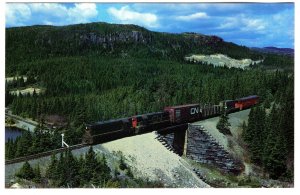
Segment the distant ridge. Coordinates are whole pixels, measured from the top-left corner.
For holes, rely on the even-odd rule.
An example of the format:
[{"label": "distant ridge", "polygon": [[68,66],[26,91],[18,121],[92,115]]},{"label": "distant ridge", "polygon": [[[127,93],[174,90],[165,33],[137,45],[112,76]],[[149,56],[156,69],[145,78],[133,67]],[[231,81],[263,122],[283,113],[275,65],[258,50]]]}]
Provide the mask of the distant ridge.
[{"label": "distant ridge", "polygon": [[294,54],[294,49],[288,48],[279,48],[271,46],[267,47],[260,48],[256,47],[253,47],[251,48],[252,50],[261,52],[266,53],[271,53],[278,54],[289,55],[293,56]]}]

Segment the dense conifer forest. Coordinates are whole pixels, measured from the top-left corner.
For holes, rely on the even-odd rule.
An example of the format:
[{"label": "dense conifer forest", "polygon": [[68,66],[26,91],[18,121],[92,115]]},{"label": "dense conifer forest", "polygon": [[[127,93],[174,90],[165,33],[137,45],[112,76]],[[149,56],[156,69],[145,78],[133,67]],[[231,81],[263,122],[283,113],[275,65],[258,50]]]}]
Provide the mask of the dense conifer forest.
[{"label": "dense conifer forest", "polygon": [[[220,101],[234,99],[255,94],[260,96],[261,105],[251,110],[249,118],[249,124],[244,126],[244,139],[251,154],[251,161],[264,167],[265,171],[269,173],[272,178],[291,178],[293,173],[294,125],[294,75],[292,71],[294,65],[293,57],[274,54],[263,54],[232,43],[228,43],[217,37],[186,33],[180,34],[156,33],[134,25],[112,25],[101,23],[93,23],[61,27],[41,26],[10,28],[6,29],[6,77],[20,76],[20,78],[6,83],[5,104],[15,114],[34,119],[43,125],[44,117],[48,115],[59,115],[67,118],[68,124],[58,131],[65,131],[67,143],[72,144],[79,143],[86,124],[91,122],[123,117],[162,110],[165,106],[191,103],[210,104],[219,104]],[[46,136],[46,142],[40,139],[44,134],[38,128],[33,135],[25,135],[13,142],[9,141],[6,145],[6,158],[12,158],[37,152],[37,148],[53,148],[57,147],[52,141],[58,139],[59,132]],[[237,59],[247,58],[256,59],[264,59],[263,63],[245,70],[235,68],[217,67],[207,64],[197,64],[185,62],[183,57],[193,53],[209,54],[222,53]],[[10,91],[28,87],[44,89],[42,93],[11,95]],[[34,141],[25,148],[22,142],[26,142],[25,136],[31,136]]]}]

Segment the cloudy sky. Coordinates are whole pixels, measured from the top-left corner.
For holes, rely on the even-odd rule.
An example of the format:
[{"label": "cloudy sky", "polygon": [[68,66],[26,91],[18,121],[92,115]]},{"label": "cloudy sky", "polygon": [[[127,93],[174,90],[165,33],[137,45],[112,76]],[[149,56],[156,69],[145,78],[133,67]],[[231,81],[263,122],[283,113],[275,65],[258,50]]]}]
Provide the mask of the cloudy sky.
[{"label": "cloudy sky", "polygon": [[185,32],[195,32],[210,35],[216,35],[221,37],[226,41],[230,41],[242,45],[253,47],[261,47],[270,46],[294,48],[294,3],[288,3],[192,3],[186,4],[146,3],[47,3],[7,3],[5,11],[6,19],[6,27],[26,26],[39,24],[56,25],[64,25],[80,23],[98,22],[98,21],[111,23],[136,24],[154,31],[178,33]]}]

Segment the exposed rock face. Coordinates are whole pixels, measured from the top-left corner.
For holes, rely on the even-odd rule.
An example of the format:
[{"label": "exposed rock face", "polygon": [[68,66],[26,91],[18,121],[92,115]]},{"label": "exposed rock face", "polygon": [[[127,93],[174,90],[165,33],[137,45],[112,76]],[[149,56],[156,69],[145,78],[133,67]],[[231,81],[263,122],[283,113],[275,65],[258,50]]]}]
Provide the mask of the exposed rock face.
[{"label": "exposed rock face", "polygon": [[79,38],[80,42],[84,43],[101,44],[112,44],[116,42],[130,42],[143,43],[147,43],[151,42],[151,36],[149,35],[145,35],[141,32],[137,31],[133,31],[129,32],[120,32],[105,34],[88,33],[80,35]]},{"label": "exposed rock face", "polygon": [[161,33],[157,33],[145,30],[135,29],[130,30],[128,29],[105,32],[101,32],[89,30],[88,29],[60,30],[49,31],[45,29],[40,29],[40,31],[35,38],[34,43],[35,47],[40,47],[40,46],[48,48],[51,47],[55,47],[63,43],[65,48],[71,48],[83,46],[87,47],[87,48],[95,46],[98,48],[102,46],[103,49],[114,49],[117,44],[130,44],[130,43],[147,45],[151,50],[166,50],[170,49],[176,51],[183,49],[190,48],[196,48],[206,46],[217,48],[219,44],[224,40],[216,36],[207,36],[199,34],[179,34]]},{"label": "exposed rock face", "polygon": [[199,126],[189,125],[187,132],[187,139],[186,156],[198,162],[214,166],[225,172],[231,173],[238,174],[244,169],[244,165],[239,161],[235,159],[220,145],[216,141],[203,127]]}]

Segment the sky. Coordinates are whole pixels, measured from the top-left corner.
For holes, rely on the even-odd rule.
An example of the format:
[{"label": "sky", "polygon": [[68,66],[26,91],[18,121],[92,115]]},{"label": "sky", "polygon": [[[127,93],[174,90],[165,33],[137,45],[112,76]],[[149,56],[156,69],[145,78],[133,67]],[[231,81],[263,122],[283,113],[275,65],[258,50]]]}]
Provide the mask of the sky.
[{"label": "sky", "polygon": [[104,22],[122,24],[135,24],[146,28],[153,31],[174,33],[193,32],[209,35],[215,35],[220,37],[227,41],[250,47],[261,47],[272,46],[284,48],[294,48],[294,3],[185,3],[86,3],[6,3],[5,14],[5,21],[6,27],[11,27],[37,25],[65,25],[81,23],[98,22]]}]

